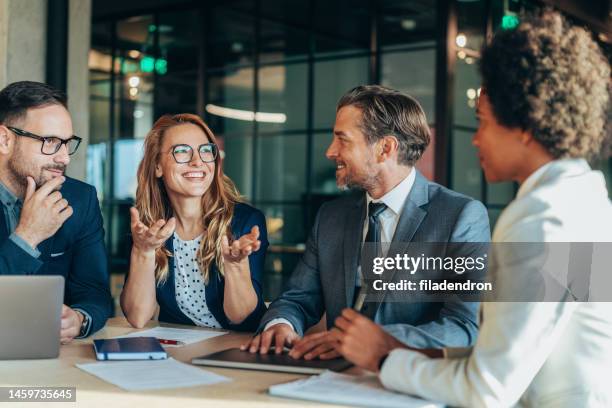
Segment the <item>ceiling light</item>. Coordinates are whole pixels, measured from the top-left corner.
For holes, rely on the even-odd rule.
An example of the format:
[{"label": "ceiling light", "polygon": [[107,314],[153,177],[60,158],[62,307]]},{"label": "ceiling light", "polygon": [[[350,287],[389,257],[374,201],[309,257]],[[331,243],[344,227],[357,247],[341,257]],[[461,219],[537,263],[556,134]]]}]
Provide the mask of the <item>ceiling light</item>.
[{"label": "ceiling light", "polygon": [[263,122],[270,123],[285,123],[287,118],[285,114],[279,113],[256,112],[224,107],[212,104],[207,104],[205,108],[207,112],[214,115],[238,120]]},{"label": "ceiling light", "polygon": [[417,23],[414,19],[410,19],[406,18],[401,20],[401,26],[403,29],[408,31],[416,29]]}]

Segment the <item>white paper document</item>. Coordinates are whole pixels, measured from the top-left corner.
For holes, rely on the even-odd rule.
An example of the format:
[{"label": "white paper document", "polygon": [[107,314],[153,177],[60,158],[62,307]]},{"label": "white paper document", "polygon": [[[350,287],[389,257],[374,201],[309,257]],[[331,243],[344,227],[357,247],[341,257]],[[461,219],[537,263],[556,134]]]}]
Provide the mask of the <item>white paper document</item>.
[{"label": "white paper document", "polygon": [[369,407],[410,408],[434,408],[443,407],[442,404],[435,403],[384,389],[376,376],[372,375],[355,376],[328,371],[322,374],[305,379],[283,384],[271,386],[269,390],[270,395],[298,399],[346,405]]},{"label": "white paper document", "polygon": [[169,358],[165,360],[121,361],[112,361],[83,364],[76,364],[77,367],[101,379],[128,391],[134,391],[175,388],[188,387],[213,384],[230,381],[231,379]]},{"label": "white paper document", "polygon": [[201,329],[183,329],[163,327],[159,326],[154,328],[130,333],[125,335],[117,336],[117,338],[134,337],[154,337],[159,339],[174,340],[182,343],[185,345],[191,344],[226,334],[228,332],[222,331],[216,331]]}]

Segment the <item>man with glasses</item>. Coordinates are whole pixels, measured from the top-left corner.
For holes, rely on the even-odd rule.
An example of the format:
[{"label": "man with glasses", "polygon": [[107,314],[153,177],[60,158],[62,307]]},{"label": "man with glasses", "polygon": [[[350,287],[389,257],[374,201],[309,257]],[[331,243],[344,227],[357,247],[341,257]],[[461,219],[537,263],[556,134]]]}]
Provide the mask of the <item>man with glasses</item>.
[{"label": "man with glasses", "polygon": [[82,140],[74,134],[65,94],[45,84],[27,81],[11,83],[0,92],[0,234],[0,275],[62,275],[66,280],[65,294],[61,325],[61,341],[65,344],[78,337],[85,337],[103,327],[112,310],[101,214],[95,188],[65,176],[65,170]]}]

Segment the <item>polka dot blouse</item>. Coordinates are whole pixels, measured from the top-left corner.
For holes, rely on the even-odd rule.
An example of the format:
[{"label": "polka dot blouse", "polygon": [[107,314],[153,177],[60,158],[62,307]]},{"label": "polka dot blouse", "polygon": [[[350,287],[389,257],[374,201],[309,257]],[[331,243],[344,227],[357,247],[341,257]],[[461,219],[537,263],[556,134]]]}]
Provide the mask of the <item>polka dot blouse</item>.
[{"label": "polka dot blouse", "polygon": [[173,236],[174,259],[175,265],[175,289],[176,299],[180,310],[194,322],[198,326],[217,328],[222,327],[212,314],[207,306],[205,294],[205,283],[196,260],[196,254],[201,242],[202,235],[193,240],[185,241],[181,240],[175,232]]}]

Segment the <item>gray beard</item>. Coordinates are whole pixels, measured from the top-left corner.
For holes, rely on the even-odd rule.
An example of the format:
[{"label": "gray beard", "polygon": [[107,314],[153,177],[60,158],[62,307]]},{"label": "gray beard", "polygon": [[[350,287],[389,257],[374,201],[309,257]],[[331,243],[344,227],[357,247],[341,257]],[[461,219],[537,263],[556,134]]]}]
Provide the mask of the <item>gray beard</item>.
[{"label": "gray beard", "polygon": [[371,175],[364,181],[360,183],[354,182],[351,179],[341,185],[337,184],[338,189],[343,192],[350,191],[348,190],[357,191],[363,191],[368,192],[381,181],[378,175]]}]

